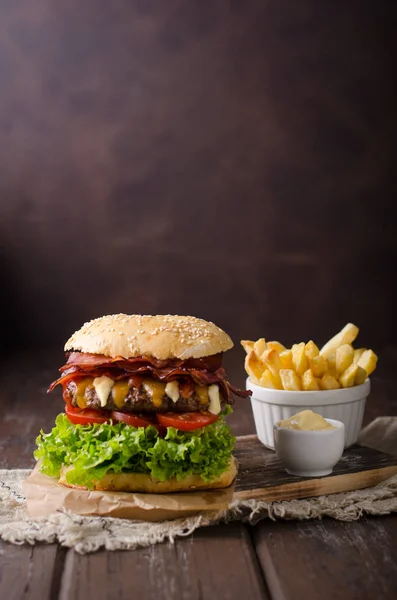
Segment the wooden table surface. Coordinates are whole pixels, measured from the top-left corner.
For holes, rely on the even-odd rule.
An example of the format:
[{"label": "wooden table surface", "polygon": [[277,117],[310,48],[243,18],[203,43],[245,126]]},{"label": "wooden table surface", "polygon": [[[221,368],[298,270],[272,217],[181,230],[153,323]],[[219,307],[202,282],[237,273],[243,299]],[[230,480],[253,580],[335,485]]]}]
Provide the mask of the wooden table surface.
[{"label": "wooden table surface", "polygon": [[[254,526],[235,523],[197,530],[192,536],[134,551],[99,552],[83,556],[56,545],[17,546],[0,542],[0,598],[10,600],[21,599],[122,599],[139,598],[143,600],[175,599],[182,600],[210,599],[249,600],[264,599],[285,600],[316,599],[329,600],[394,600],[397,596],[397,515],[366,518],[351,523],[331,520],[297,522],[263,521]],[[48,431],[62,406],[59,392],[48,396],[45,391],[63,357],[59,351],[10,356],[2,364],[0,395],[0,468],[31,467],[35,436],[42,427]],[[377,415],[397,414],[397,398],[393,394],[397,353],[390,351],[373,382],[372,391],[365,417],[367,423]],[[236,435],[252,433],[254,429],[249,402],[240,400],[229,422]],[[229,364],[229,379],[239,385],[244,384],[241,363]]]}]

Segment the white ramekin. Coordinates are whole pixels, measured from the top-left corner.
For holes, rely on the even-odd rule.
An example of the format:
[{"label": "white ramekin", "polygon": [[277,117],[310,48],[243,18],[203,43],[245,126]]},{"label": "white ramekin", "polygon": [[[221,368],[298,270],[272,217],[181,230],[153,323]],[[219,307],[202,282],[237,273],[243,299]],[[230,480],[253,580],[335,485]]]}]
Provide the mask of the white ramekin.
[{"label": "white ramekin", "polygon": [[326,419],[329,424],[333,425],[334,429],[321,430],[317,431],[288,429],[275,424],[274,429],[275,449],[278,457],[288,473],[302,477],[321,477],[330,474],[336,464],[342,456],[344,448],[345,434],[344,424],[340,421],[332,419]]},{"label": "white ramekin", "polygon": [[345,427],[345,447],[354,444],[361,429],[366,401],[370,391],[370,380],[368,379],[361,385],[333,390],[309,391],[289,391],[266,388],[255,384],[247,377],[245,388],[252,391],[251,402],[257,434],[260,441],[270,449],[274,449],[274,441],[273,426],[280,421],[288,418],[305,409],[309,409],[328,419],[335,419],[341,421]]}]

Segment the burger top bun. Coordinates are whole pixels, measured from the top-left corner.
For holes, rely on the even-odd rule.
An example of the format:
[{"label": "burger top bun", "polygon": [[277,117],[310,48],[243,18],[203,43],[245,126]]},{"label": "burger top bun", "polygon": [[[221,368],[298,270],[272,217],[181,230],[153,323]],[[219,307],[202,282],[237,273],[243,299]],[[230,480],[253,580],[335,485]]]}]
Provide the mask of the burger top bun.
[{"label": "burger top bun", "polygon": [[227,334],[213,323],[191,316],[165,315],[136,315],[116,314],[101,317],[88,322],[72,335],[65,345],[65,351],[78,351],[115,357],[119,356],[130,358],[146,355],[152,356],[160,360],[197,358],[204,357],[226,351],[233,347],[233,342]]}]

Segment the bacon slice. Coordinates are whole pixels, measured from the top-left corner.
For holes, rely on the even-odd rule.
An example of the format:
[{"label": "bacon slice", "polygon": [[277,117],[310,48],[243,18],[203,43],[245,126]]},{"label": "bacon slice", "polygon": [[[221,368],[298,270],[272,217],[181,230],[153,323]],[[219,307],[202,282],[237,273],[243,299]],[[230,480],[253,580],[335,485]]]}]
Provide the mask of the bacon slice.
[{"label": "bacon slice", "polygon": [[233,394],[246,398],[251,395],[250,391],[239,390],[226,381],[226,372],[221,365],[222,359],[222,354],[197,359],[179,360],[161,360],[146,356],[127,359],[121,356],[112,358],[107,356],[76,352],[72,352],[67,355],[67,363],[60,368],[61,376],[49,386],[48,391],[49,393],[60,383],[63,387],[71,380],[82,377],[97,377],[105,375],[115,380],[127,378],[148,376],[166,382],[178,379],[187,398],[193,393],[194,384],[204,385],[219,384],[226,401],[232,403]]},{"label": "bacon slice", "polygon": [[213,372],[222,367],[222,353],[206,357],[195,359],[190,358],[186,360],[176,359],[163,360],[157,359],[151,356],[141,356],[127,359],[121,356],[114,357],[78,352],[71,352],[67,354],[67,363],[59,371],[63,371],[74,365],[83,368],[95,368],[105,366],[116,365],[127,370],[137,364],[149,364],[157,368],[175,368],[179,367],[201,369]]},{"label": "bacon slice", "polygon": [[100,376],[105,375],[115,380],[118,380],[129,376],[124,372],[111,372],[110,370],[102,369],[87,371],[80,370],[74,367],[72,367],[64,372],[61,377],[56,380],[52,382],[47,391],[47,392],[51,392],[56,386],[60,384],[64,387],[68,382],[77,378],[88,377],[95,378]]},{"label": "bacon slice", "polygon": [[191,397],[194,392],[194,386],[193,382],[189,379],[185,379],[179,386],[180,394],[183,398],[187,399]]},{"label": "bacon slice", "polygon": [[251,390],[242,390],[232,385],[228,382],[225,382],[229,387],[231,391],[233,394],[243,398],[247,398],[251,396],[252,394]]},{"label": "bacon slice", "polygon": [[75,366],[72,366],[63,372],[62,376],[49,387],[49,392],[58,384],[63,383],[72,379],[71,375],[90,377],[97,377],[101,375],[106,375],[116,380],[125,377],[137,374],[147,375],[159,380],[168,382],[183,377],[190,377],[195,383],[203,385],[209,385],[213,383],[217,383],[226,378],[226,372],[222,367],[213,373],[203,370],[186,368],[182,367],[178,368],[158,369],[150,365],[137,365],[124,369],[112,365],[94,369],[90,367],[83,368]]}]

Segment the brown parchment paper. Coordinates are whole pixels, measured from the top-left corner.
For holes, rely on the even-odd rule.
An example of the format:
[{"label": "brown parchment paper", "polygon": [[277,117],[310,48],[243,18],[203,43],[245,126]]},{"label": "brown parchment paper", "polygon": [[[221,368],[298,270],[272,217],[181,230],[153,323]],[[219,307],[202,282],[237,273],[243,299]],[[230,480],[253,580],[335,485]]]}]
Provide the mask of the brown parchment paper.
[{"label": "brown parchment paper", "polygon": [[130,493],[120,492],[107,492],[96,490],[90,491],[71,488],[58,484],[57,479],[41,474],[37,466],[23,483],[23,488],[26,495],[27,509],[31,518],[45,517],[58,512],[65,512],[87,516],[104,516],[147,521],[158,521],[182,518],[190,516],[199,512],[204,514],[214,511],[227,509],[229,504],[232,500],[234,489],[234,484],[225,489],[203,490],[163,494]]}]

